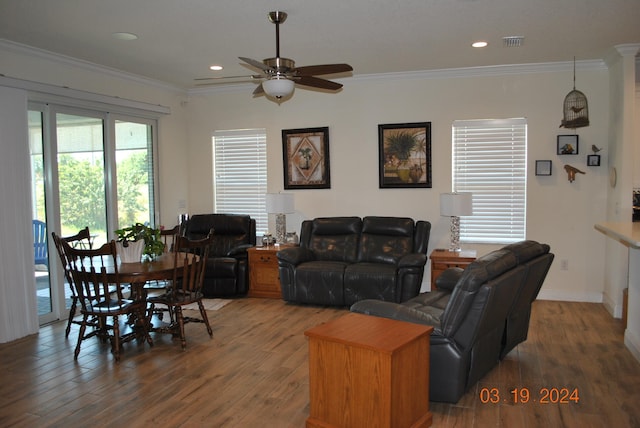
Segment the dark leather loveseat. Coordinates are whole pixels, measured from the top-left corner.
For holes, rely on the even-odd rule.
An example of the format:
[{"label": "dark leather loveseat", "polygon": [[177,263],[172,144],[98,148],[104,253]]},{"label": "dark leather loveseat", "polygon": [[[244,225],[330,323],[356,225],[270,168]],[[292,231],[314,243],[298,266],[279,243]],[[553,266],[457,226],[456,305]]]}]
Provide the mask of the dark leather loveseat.
[{"label": "dark leather loveseat", "polygon": [[190,217],[183,226],[183,234],[190,239],[201,239],[207,236],[211,228],[214,232],[214,242],[211,247],[204,278],[203,293],[205,297],[226,297],[246,294],[248,290],[248,260],[247,249],[255,245],[256,239],[256,227],[255,220],[246,215],[224,214],[198,214]]},{"label": "dark leather loveseat", "polygon": [[425,221],[416,221],[403,217],[356,217],[327,217],[304,221],[301,227],[300,246],[281,250],[277,254],[283,300],[292,302],[325,305],[348,306],[360,300],[373,298],[394,302],[401,302],[417,295],[420,290],[426,260],[431,224]]},{"label": "dark leather loveseat", "polygon": [[430,400],[435,401],[456,403],[464,393],[488,372],[512,349],[527,338],[532,303],[536,298],[554,257],[549,251],[549,246],[532,241],[522,241],[484,255],[469,265],[464,271],[458,268],[447,269],[437,280],[438,291],[423,293],[401,304],[372,300],[359,301],[351,307],[350,311],[434,326],[430,340]]}]

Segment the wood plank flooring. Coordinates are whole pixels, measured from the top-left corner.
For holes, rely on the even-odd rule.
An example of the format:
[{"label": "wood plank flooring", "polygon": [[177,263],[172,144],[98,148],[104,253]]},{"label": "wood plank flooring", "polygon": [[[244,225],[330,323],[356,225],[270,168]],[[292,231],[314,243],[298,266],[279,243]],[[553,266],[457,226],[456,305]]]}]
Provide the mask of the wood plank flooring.
[{"label": "wood plank flooring", "polygon": [[[147,427],[304,427],[309,401],[307,341],[303,333],[306,329],[343,315],[346,310],[340,309],[290,305],[278,300],[244,298],[235,300],[220,310],[209,312],[215,337],[209,338],[203,325],[187,325],[187,351],[181,351],[179,342],[168,336],[154,335],[155,347],[133,343],[125,344],[119,365],[114,362],[107,345],[94,338],[85,342],[77,362],[72,359],[78,326],[66,340],[63,321],[43,327],[39,334],[0,346],[0,427],[108,426]],[[612,319],[601,304],[539,301],[534,304],[529,339],[514,350],[456,404],[431,403],[433,427],[640,427],[640,365],[624,346],[621,321]],[[580,402],[540,404],[542,388],[577,388]],[[515,404],[509,400],[512,388],[528,389],[530,402]],[[481,393],[500,393],[500,402],[482,404]]]}]

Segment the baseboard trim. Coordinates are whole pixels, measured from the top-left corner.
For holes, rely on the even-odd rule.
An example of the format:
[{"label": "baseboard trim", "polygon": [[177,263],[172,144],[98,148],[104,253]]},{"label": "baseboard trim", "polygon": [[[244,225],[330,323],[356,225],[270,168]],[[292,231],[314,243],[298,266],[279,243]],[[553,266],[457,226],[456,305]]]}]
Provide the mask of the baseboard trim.
[{"label": "baseboard trim", "polygon": [[640,362],[640,339],[636,336],[627,328],[624,335],[624,341],[625,345],[629,350],[634,357]]},{"label": "baseboard trim", "polygon": [[603,304],[605,308],[614,318],[621,319],[622,317],[622,304],[616,304],[614,300],[610,298],[610,296],[606,292],[603,296]]},{"label": "baseboard trim", "polygon": [[603,303],[603,293],[599,292],[574,292],[558,290],[541,290],[537,298],[537,299],[542,300],[567,301],[596,303]]}]

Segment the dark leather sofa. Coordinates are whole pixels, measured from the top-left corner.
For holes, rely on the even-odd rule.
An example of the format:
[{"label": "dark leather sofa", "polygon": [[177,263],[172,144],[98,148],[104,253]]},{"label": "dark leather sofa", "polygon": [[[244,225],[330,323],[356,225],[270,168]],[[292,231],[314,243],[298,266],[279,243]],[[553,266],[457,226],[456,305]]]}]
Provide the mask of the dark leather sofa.
[{"label": "dark leather sofa", "polygon": [[527,338],[532,303],[536,298],[554,257],[549,251],[549,246],[533,241],[524,241],[509,245],[478,258],[464,270],[457,268],[448,269],[437,280],[437,291],[421,294],[401,304],[372,300],[365,300],[353,304],[350,311],[434,326],[430,340],[430,401],[456,403],[464,393],[496,365],[512,349]]},{"label": "dark leather sofa", "polygon": [[401,302],[417,295],[420,290],[426,259],[431,226],[429,222],[403,217],[327,217],[304,221],[301,227],[300,246],[281,250],[277,254],[283,300],[290,302],[324,305],[348,306],[362,299],[379,299],[394,302]]},{"label": "dark leather sofa", "polygon": [[190,217],[183,225],[183,234],[190,239],[204,239],[208,234],[210,229],[213,229],[215,238],[211,247],[204,278],[203,293],[205,297],[227,297],[247,294],[249,282],[248,275],[248,260],[247,249],[255,245],[256,239],[256,221],[247,215],[223,214],[198,214]]}]

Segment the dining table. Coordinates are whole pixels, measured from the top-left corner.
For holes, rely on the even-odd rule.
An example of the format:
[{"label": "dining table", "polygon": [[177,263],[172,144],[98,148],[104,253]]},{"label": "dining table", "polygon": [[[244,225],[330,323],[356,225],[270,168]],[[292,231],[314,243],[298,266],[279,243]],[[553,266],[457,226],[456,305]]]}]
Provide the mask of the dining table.
[{"label": "dining table", "polygon": [[[174,252],[166,252],[159,256],[139,262],[123,263],[117,257],[117,282],[116,279],[116,269],[114,269],[112,259],[106,260],[104,262],[107,278],[115,283],[126,284],[130,284],[131,288],[131,298],[137,300],[146,301],[149,289],[146,285],[151,281],[157,281],[160,283],[173,279],[174,266],[178,268],[177,276],[179,277],[182,271],[185,261],[190,262],[196,256],[192,254],[179,253],[177,257]],[[135,324],[137,320],[131,319],[130,324]],[[145,321],[152,327],[150,319]],[[162,286],[149,288],[166,288]]]},{"label": "dining table", "polygon": [[[122,283],[129,283],[137,288],[142,286],[149,281],[157,280],[158,281],[173,279],[174,261],[176,262],[178,268],[183,268],[185,257],[180,255],[176,258],[174,253],[167,252],[150,260],[130,263],[121,263],[119,260],[117,266],[119,281]],[[115,270],[111,270],[107,269],[107,274],[115,274]]]}]

